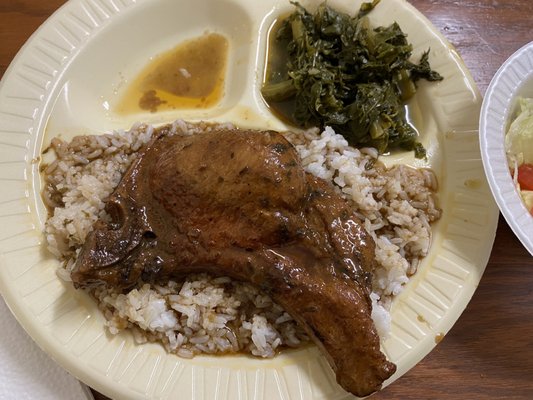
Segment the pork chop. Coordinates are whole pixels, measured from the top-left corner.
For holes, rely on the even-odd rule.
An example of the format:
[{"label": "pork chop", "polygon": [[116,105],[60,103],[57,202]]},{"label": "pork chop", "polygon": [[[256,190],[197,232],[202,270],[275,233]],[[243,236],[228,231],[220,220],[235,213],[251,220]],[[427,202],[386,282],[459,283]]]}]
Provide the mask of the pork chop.
[{"label": "pork chop", "polygon": [[341,197],[330,183],[305,172],[294,147],[280,133],[269,131],[246,131],[219,128],[190,136],[170,135],[162,128],[132,164],[105,206],[112,222],[98,221],[84,244],[71,275],[76,288],[103,284],[115,288],[129,288],[141,281],[162,283],[182,278],[191,273],[205,272],[252,283],[268,294],[298,322],[325,354],[343,388],[358,396],[366,396],[379,389],[383,381],[392,375],[396,368],[380,351],[380,342],[371,317],[370,286],[375,263],[373,239],[363,228],[349,202]]}]

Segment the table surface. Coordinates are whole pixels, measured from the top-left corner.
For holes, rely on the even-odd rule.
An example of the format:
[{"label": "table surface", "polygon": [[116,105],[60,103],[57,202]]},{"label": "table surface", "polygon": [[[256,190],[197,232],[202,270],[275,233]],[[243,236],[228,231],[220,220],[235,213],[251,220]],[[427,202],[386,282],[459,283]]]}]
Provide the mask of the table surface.
[{"label": "table surface", "polygon": [[[533,272],[533,259],[517,240],[504,219],[500,217],[495,244],[485,273],[476,292],[466,310],[451,330],[434,350],[416,366],[392,385],[376,395],[372,399],[528,399],[533,398]],[[412,4],[428,17],[456,48],[471,72],[482,94],[486,91],[492,77],[504,60],[517,49],[533,39],[531,19],[533,3],[529,0],[411,0]],[[65,0],[1,0],[0,5],[0,77],[24,42],[50,14],[63,4]],[[97,400],[106,398],[95,393]]]}]

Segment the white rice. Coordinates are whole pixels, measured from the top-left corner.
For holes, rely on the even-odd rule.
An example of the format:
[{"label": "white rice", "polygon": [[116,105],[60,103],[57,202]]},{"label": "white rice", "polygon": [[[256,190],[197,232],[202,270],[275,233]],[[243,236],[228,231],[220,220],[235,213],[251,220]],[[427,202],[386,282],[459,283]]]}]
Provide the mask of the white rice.
[{"label": "white rice", "polygon": [[[215,278],[202,274],[188,277],[184,282],[170,282],[164,286],[144,284],[126,294],[108,289],[95,289],[92,293],[106,317],[108,331],[114,335],[124,329],[131,329],[138,342],[159,341],[170,351],[188,359],[199,353],[223,353],[243,351],[262,357],[273,357],[280,346],[295,347],[309,339],[304,332],[284,310],[253,286],[223,278]],[[440,217],[440,212],[435,205],[436,178],[431,171],[402,166],[386,169],[377,160],[377,151],[371,148],[359,149],[350,148],[345,139],[328,127],[321,133],[313,129],[304,133],[287,133],[286,137],[294,144],[307,171],[332,182],[345,197],[352,200],[357,213],[376,242],[376,259],[379,266],[374,275],[372,299],[373,307],[372,316],[380,337],[385,338],[390,328],[390,302],[402,289],[416,271],[421,258],[428,254],[431,238],[431,223]],[[138,124],[128,131],[120,131],[100,136],[80,136],[67,143],[55,138],[52,144],[58,158],[44,170],[47,185],[44,192],[45,201],[53,211],[46,224],[45,232],[49,251],[66,262],[58,275],[69,280],[69,271],[85,238],[98,218],[107,218],[104,210],[105,202],[142,146],[150,140],[154,131],[153,126]],[[168,127],[169,134],[188,135],[212,129],[212,124],[192,124],[179,120]]]}]

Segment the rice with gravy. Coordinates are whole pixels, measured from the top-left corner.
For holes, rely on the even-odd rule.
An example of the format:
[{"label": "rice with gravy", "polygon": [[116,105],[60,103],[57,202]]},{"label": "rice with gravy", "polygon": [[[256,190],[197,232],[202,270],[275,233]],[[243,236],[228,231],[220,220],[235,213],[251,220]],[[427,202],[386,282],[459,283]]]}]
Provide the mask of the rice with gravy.
[{"label": "rice with gravy", "polygon": [[[98,288],[91,291],[105,317],[108,331],[113,334],[130,328],[139,344],[148,341],[161,342],[169,352],[188,358],[200,353],[227,353],[241,351],[264,357],[273,357],[280,346],[294,347],[309,340],[305,333],[283,309],[255,287],[245,283],[200,274],[190,276],[183,282],[170,282],[164,286],[141,283],[126,294],[112,289]],[[440,218],[440,210],[435,206],[436,179],[432,171],[400,165],[387,169],[377,159],[376,149],[354,149],[328,126],[324,131],[312,130],[302,133],[285,133],[286,137],[297,149],[305,169],[312,174],[334,183],[337,189],[354,204],[354,208],[375,241],[378,267],[374,274],[372,299],[373,305],[372,316],[379,334],[384,339],[390,328],[390,304],[417,270],[419,262],[428,253],[431,241],[431,223]],[[108,218],[104,210],[106,198],[111,194],[137,153],[152,137],[154,129],[151,125],[137,124],[127,131],[117,131],[110,134],[75,137],[70,143],[55,137],[50,144],[58,157],[43,170],[46,185],[42,195],[51,212],[44,228],[49,251],[64,262],[57,274],[67,281],[78,253],[93,225],[100,218]],[[189,135],[213,129],[214,125],[205,123],[188,123],[178,120],[168,127],[169,134]]]}]

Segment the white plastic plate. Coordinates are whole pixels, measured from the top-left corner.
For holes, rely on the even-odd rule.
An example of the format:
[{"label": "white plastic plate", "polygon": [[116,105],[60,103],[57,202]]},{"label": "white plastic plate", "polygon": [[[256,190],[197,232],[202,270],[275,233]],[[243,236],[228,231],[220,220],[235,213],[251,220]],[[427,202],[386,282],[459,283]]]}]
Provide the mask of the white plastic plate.
[{"label": "white plastic plate", "polygon": [[[210,357],[200,356],[188,361],[169,354],[158,344],[136,345],[128,332],[113,337],[105,332],[103,317],[92,300],[55,276],[58,262],[46,252],[42,231],[47,214],[40,197],[39,156],[52,137],[104,132],[116,128],[128,128],[135,121],[162,123],[178,118],[229,121],[245,127],[284,129],[284,124],[271,115],[259,95],[268,30],[275,19],[293,9],[287,0],[71,0],[60,9],[29,39],[7,71],[0,86],[0,291],[22,326],[45,351],[79,379],[110,397],[140,399],[297,399],[341,399],[353,397],[336,385],[335,378],[325,359],[314,346],[283,353],[269,361],[245,356]],[[421,83],[412,108],[418,110],[417,125],[429,156],[427,161],[415,160],[410,153],[384,159],[389,164],[400,162],[434,168],[440,183],[439,197],[444,216],[434,227],[432,249],[407,287],[392,305],[392,334],[383,344],[384,351],[398,366],[397,372],[387,383],[394,381],[429,353],[460,316],[478,284],[488,260],[495,233],[498,211],[486,182],[479,153],[478,122],[481,100],[472,78],[454,50],[426,18],[404,0],[386,0],[370,14],[373,24],[382,25],[398,22],[414,46],[415,59],[431,47],[431,65],[446,78],[440,83]],[[203,111],[144,114],[124,118],[113,113],[113,106],[128,83],[152,57],[206,31],[223,33],[230,41],[226,94],[218,107]],[[330,0],[329,5],[353,13],[358,10],[360,1]],[[312,9],[318,1],[302,3]]]}]

